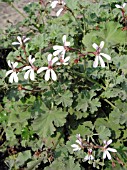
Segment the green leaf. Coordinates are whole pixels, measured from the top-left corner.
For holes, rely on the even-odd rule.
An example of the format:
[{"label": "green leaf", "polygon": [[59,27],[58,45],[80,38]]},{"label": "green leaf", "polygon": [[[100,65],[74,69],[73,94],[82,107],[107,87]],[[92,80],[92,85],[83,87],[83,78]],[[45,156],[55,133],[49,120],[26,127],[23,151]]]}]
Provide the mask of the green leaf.
[{"label": "green leaf", "polygon": [[54,163],[50,164],[50,166],[45,168],[44,170],[61,170],[59,169],[66,170],[81,170],[80,167],[79,163],[75,163],[74,161],[76,160],[74,158],[70,156],[70,157],[66,159],[62,157],[59,158],[52,162]]},{"label": "green leaf", "polygon": [[67,6],[72,10],[76,9],[77,7],[78,0],[65,0]]},{"label": "green leaf", "polygon": [[111,22],[107,22],[106,25],[104,22],[104,30],[103,28],[101,33],[100,33],[106,42],[111,42],[112,44],[123,43],[127,41],[126,36],[127,36],[126,31],[122,31],[121,26],[118,22],[110,21]]},{"label": "green leaf", "polygon": [[16,166],[18,166],[18,167],[24,164],[25,162],[26,161],[31,158],[31,151],[29,150],[27,151],[21,152],[19,153],[17,158],[16,161]]},{"label": "green leaf", "polygon": [[88,121],[84,122],[84,123],[79,125],[77,128],[78,129],[72,130],[72,133],[73,135],[80,134],[82,135],[80,136],[89,135],[92,133],[92,130],[94,126],[91,121]]},{"label": "green leaf", "polygon": [[96,129],[99,135],[99,138],[103,140],[108,139],[106,138],[111,136],[111,131],[109,130],[110,129],[104,126],[100,126],[97,128]]},{"label": "green leaf", "polygon": [[80,94],[79,94],[77,99],[78,105],[77,103],[76,109],[77,111],[82,110],[84,112],[86,112],[88,107],[88,99],[85,94],[86,93],[82,94],[84,93]]},{"label": "green leaf", "polygon": [[54,132],[56,129],[56,127],[60,127],[63,126],[66,121],[66,119],[65,119],[67,114],[68,113],[61,110],[63,109],[55,109],[53,110],[49,110],[44,113],[41,114],[41,116],[40,114],[38,118],[34,120],[32,126],[34,131],[41,136],[45,138],[46,137],[51,135],[55,133]]},{"label": "green leaf", "polygon": [[70,156],[67,162],[66,163],[64,170],[81,170],[80,167],[79,163],[75,163],[74,161],[76,160],[74,158]]},{"label": "green leaf", "polygon": [[56,103],[58,106],[61,102],[64,107],[65,107],[69,106],[67,107],[71,106],[73,101],[72,98],[73,97],[72,92],[71,93],[68,89],[67,92],[66,90],[64,94],[60,94],[56,99]]}]

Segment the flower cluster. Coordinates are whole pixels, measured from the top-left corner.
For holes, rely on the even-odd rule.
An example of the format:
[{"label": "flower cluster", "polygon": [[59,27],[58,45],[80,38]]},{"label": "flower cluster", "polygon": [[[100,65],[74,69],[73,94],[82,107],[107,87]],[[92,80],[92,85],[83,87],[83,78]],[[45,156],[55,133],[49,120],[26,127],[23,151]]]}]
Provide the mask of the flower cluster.
[{"label": "flower cluster", "polygon": [[20,45],[22,48],[26,42],[30,40],[30,38],[26,38],[24,35],[23,37],[17,36],[17,38],[18,42],[13,42],[12,45]]},{"label": "flower cluster", "polygon": [[64,9],[64,6],[67,4],[62,0],[56,0],[52,2],[51,1],[51,6],[53,9],[56,8],[57,5],[61,5],[63,7],[61,8],[57,11],[56,16],[58,17]]},{"label": "flower cluster", "polygon": [[[62,65],[68,65],[68,61],[70,60],[70,56],[65,57],[66,51],[67,51],[71,48],[69,48],[70,44],[71,43],[66,40],[66,35],[63,35],[62,39],[63,43],[63,45],[54,45],[53,47],[54,51],[52,56],[52,54],[49,54],[47,58],[48,64],[48,66],[45,66],[38,68],[34,65],[35,59],[30,55],[27,59],[25,66],[22,67],[22,71],[26,71],[25,75],[24,73],[24,78],[26,81],[29,77],[33,82],[35,79],[35,72],[37,72],[37,74],[41,73],[42,71],[46,71],[45,78],[46,82],[47,81],[51,78],[50,77],[55,81],[57,80],[57,76],[54,70],[55,70],[55,67]],[[100,45],[99,46],[95,43],[93,43],[93,47],[96,51],[92,53],[95,55],[95,60],[93,64],[93,66],[95,69],[98,65],[100,60],[100,64],[103,69],[105,66],[104,59],[103,61],[102,56],[106,58],[107,60],[111,60],[111,58],[108,54],[102,53],[101,52],[101,51],[104,46],[104,41],[101,41]],[[18,64],[17,62],[13,63],[9,59],[8,64],[11,69],[12,70],[7,71],[6,76],[7,76],[10,74],[9,82],[11,83],[16,82],[17,84],[18,80],[18,74],[21,69],[17,68]],[[26,55],[25,47],[25,43],[30,39],[23,36],[22,39],[19,35],[17,38],[19,42],[15,42],[11,44],[16,45],[20,45],[24,50],[24,51]],[[54,55],[54,59],[53,57]],[[55,65],[57,66],[54,66]]]},{"label": "flower cluster", "polygon": [[[29,56],[27,60],[27,63],[24,67],[23,65],[22,71],[26,71],[26,73],[24,74],[24,78],[26,81],[29,77],[33,82],[35,79],[35,72],[36,70],[37,74],[41,73],[41,72],[46,70],[45,79],[47,82],[50,78],[50,77],[55,81],[57,80],[57,76],[54,70],[54,64],[56,64],[56,66],[63,65],[68,65],[68,61],[70,60],[70,56],[66,57],[65,56],[66,51],[68,46],[70,46],[70,42],[67,42],[66,39],[66,35],[64,35],[62,39],[63,39],[63,46],[56,45],[52,47],[55,50],[52,56],[52,54],[49,54],[47,58],[48,64],[48,66],[38,68],[34,65],[35,59],[36,58],[32,58],[32,55]],[[14,63],[9,60],[8,62],[8,66],[12,69],[8,71],[7,70],[6,76],[10,75],[9,80],[10,83],[16,82],[17,84],[18,80],[18,74],[21,69],[15,67],[19,66],[18,65],[18,62],[16,62]],[[25,39],[18,36],[17,38],[19,42],[15,42],[11,44],[14,45],[19,45],[24,48],[25,42],[29,40],[29,38],[25,38]],[[53,57],[54,54],[54,59]]]},{"label": "flower cluster", "polygon": [[100,60],[101,67],[104,68],[105,66],[105,64],[101,56],[105,57],[107,60],[111,60],[111,57],[108,55],[104,53],[101,53],[101,51],[104,46],[104,41],[101,41],[100,45],[99,46],[95,43],[92,45],[95,50],[96,48],[96,52],[94,52],[95,56],[95,60],[93,64],[94,69],[95,68],[99,65],[98,64]]},{"label": "flower cluster", "polygon": [[73,151],[80,151],[82,148],[82,150],[87,149],[87,153],[84,158],[84,161],[94,161],[95,159],[95,153],[94,155],[92,154],[94,149],[95,152],[95,149],[100,149],[103,154],[102,153],[102,158],[103,160],[107,158],[106,157],[110,160],[112,159],[110,152],[117,152],[117,150],[113,148],[108,147],[108,144],[109,146],[112,142],[112,139],[110,139],[107,141],[105,140],[103,141],[104,145],[105,146],[95,145],[88,142],[85,141],[87,140],[83,140],[80,135],[81,134],[77,134],[76,137],[77,137],[76,142],[76,144],[72,144],[71,146],[73,149]]}]

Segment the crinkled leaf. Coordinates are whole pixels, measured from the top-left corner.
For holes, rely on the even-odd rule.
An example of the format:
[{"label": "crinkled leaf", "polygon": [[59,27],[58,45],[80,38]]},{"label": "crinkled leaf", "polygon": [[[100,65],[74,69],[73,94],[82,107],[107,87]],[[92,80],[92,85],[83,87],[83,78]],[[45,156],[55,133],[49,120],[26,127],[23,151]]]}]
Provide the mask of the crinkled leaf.
[{"label": "crinkled leaf", "polygon": [[56,127],[60,127],[63,126],[66,121],[66,118],[65,120],[67,113],[67,112],[62,111],[62,109],[57,110],[55,109],[53,110],[49,110],[45,113],[42,113],[41,116],[40,114],[38,118],[34,120],[32,125],[34,132],[36,132],[40,136],[44,137],[44,138],[53,134],[56,129]]},{"label": "crinkled leaf", "polygon": [[71,93],[68,89],[67,91],[64,92],[66,93],[59,95],[61,96],[58,96],[57,100],[56,98],[56,103],[58,106],[61,102],[64,107],[71,106],[73,101],[72,98],[73,97],[72,92]]}]

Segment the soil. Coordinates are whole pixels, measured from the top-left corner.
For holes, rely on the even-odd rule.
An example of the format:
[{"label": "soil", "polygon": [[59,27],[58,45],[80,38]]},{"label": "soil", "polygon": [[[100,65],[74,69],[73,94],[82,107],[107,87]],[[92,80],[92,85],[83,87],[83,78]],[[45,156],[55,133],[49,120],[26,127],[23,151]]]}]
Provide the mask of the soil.
[{"label": "soil", "polygon": [[[4,2],[0,2],[0,29],[3,29],[1,30],[5,29],[11,24],[15,25],[17,23],[23,19],[23,18],[16,10],[6,3]],[[40,0],[15,0],[14,3],[14,4],[19,10],[20,11],[25,14],[24,10],[23,12],[23,7],[27,5],[29,3],[33,2],[37,2]],[[95,1],[97,0],[85,0],[87,1],[91,1],[93,3],[97,2]],[[46,1],[48,0],[44,0]],[[54,13],[53,14],[54,16]]]},{"label": "soil", "polygon": [[[2,30],[7,28],[10,24],[14,24],[14,25],[18,23],[20,21],[22,21],[23,17],[12,7],[6,3],[4,2],[0,2],[0,29],[2,29]],[[23,8],[25,6],[29,3],[34,2],[38,2],[38,0],[17,0],[19,1],[15,1],[14,4],[16,7],[17,8],[23,13],[24,13]]]}]

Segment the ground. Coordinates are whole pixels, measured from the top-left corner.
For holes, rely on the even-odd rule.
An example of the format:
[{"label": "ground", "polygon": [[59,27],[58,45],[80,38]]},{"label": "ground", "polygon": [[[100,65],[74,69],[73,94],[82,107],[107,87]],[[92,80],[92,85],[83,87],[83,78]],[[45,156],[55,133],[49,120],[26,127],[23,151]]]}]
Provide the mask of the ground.
[{"label": "ground", "polygon": [[[23,17],[14,9],[9,5],[8,4],[4,2],[0,2],[0,29],[4,29],[11,24],[15,24],[23,19]],[[28,3],[32,2],[36,2],[39,0],[19,0],[15,1],[14,5],[22,12],[23,12],[23,7]]]}]

